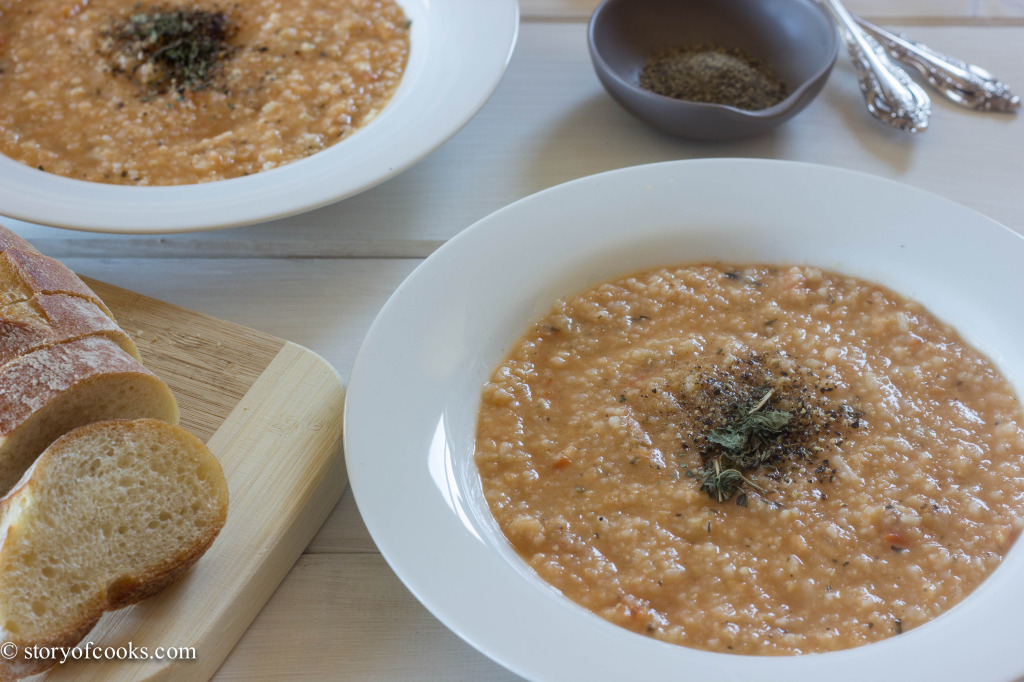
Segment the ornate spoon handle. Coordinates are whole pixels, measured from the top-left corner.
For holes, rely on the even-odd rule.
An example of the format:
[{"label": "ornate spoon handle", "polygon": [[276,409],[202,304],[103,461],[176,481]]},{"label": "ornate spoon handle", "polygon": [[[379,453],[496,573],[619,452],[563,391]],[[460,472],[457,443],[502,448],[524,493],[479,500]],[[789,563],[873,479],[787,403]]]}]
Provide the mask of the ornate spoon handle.
[{"label": "ornate spoon handle", "polygon": [[819,0],[836,22],[841,36],[858,74],[858,81],[869,111],[875,117],[896,128],[910,132],[918,132],[926,129],[931,111],[930,100],[922,88],[915,83],[903,69],[889,59],[885,49],[873,38],[860,28],[854,19],[838,0]]},{"label": "ornate spoon handle", "polygon": [[855,21],[881,43],[891,57],[914,68],[938,91],[952,101],[967,108],[983,111],[1012,112],[1020,107],[1020,98],[1012,93],[1008,87],[983,69],[947,55],[935,51],[903,34],[893,34],[858,17]]}]

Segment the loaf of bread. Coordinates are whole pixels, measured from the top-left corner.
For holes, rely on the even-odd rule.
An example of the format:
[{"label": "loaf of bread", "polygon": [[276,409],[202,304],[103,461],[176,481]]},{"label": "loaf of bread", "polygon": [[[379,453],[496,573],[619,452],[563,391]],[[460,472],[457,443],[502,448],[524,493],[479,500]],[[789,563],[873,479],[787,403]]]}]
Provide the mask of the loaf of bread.
[{"label": "loaf of bread", "polygon": [[113,341],[134,358],[139,359],[139,355],[135,342],[113,320],[91,301],[85,298],[63,294],[37,294],[28,300],[0,307],[0,367],[15,358],[46,346],[90,336],[102,336]]},{"label": "loaf of bread", "polygon": [[[95,422],[66,434],[47,449],[0,504],[0,640],[15,643],[22,654],[28,646],[70,647],[80,642],[105,612],[138,602],[162,589],[190,566],[209,547],[225,522],[228,503],[227,483],[218,462],[200,440],[183,429],[155,420]],[[0,681],[38,673],[55,661],[30,661],[20,657],[11,661],[0,660]]]},{"label": "loaf of bread", "polygon": [[7,491],[49,444],[68,431],[91,422],[114,419],[154,418],[177,424],[179,413],[174,396],[165,384],[115,343],[101,336],[92,336],[44,347],[13,359],[0,368],[0,493]]},{"label": "loaf of bread", "polygon": [[86,284],[60,262],[44,256],[17,235],[0,226],[0,496],[0,558],[0,641],[18,644],[19,658],[0,657],[0,682],[34,674],[52,665],[54,660],[27,660],[23,653],[29,645],[74,647],[93,627],[105,611],[121,608],[155,594],[194,563],[209,547],[225,522],[228,500],[225,478],[216,459],[196,437],[176,426],[180,414],[174,397],[166,384],[142,366],[134,341],[118,326],[107,307]]}]

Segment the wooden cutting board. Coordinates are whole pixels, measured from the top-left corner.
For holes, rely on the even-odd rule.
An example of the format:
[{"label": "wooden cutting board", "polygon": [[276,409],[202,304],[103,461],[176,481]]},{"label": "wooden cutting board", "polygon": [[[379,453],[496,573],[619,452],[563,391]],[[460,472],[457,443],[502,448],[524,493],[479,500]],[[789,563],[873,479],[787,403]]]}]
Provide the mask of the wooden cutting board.
[{"label": "wooden cutting board", "polygon": [[[229,485],[230,505],[227,523],[207,554],[179,581],[160,594],[133,607],[106,614],[85,641],[117,655],[124,653],[124,660],[70,660],[37,677],[48,680],[209,680],[303,551],[342,494],[347,481],[341,447],[344,388],[336,371],[320,356],[293,343],[95,281],[88,281],[137,343],[145,366],[167,382],[178,399],[182,425],[207,442],[222,464]],[[190,647],[186,660],[153,660],[158,647]],[[151,657],[146,660],[126,658],[131,650],[139,657],[144,646]]]}]

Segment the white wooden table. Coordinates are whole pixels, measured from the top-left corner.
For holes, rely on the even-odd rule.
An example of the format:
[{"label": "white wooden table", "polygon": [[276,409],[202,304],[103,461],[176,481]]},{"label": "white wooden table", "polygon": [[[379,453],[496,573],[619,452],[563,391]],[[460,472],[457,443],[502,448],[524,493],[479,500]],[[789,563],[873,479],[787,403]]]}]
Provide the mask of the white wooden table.
[{"label": "white wooden table", "polygon": [[[936,99],[930,130],[915,137],[890,130],[868,117],[844,52],[821,96],[805,111],[770,136],[736,143],[700,144],[677,140],[652,131],[620,109],[604,92],[591,69],[586,44],[586,22],[597,0],[523,0],[521,33],[507,73],[491,100],[461,132],[417,166],[360,196],[304,215],[260,225],[201,234],[164,236],[113,236],[79,233],[8,220],[4,223],[84,275],[273,334],[317,350],[347,377],[365,331],[388,296],[425,256],[462,229],[508,203],[558,183],[623,166],[686,158],[751,157],[799,160],[865,171],[946,195],[1024,234],[1024,115],[975,114]],[[348,491],[274,596],[222,665],[217,680],[343,679],[350,680],[512,680],[518,678],[475,651],[433,618],[398,581],[376,550]],[[931,46],[987,68],[1024,96],[1024,5],[1018,0],[848,0],[847,7],[876,23],[903,30]]]}]

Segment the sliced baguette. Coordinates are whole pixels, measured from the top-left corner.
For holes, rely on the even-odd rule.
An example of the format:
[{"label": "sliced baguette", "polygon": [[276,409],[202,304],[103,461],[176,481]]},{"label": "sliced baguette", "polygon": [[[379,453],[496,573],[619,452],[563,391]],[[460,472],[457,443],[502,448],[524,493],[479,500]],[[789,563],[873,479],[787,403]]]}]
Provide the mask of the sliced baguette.
[{"label": "sliced baguette", "polygon": [[[17,644],[19,653],[31,646],[72,647],[83,639],[105,612],[133,604],[161,590],[197,561],[214,540],[225,522],[228,505],[227,485],[219,463],[200,440],[180,427],[147,419],[93,423],[70,432],[51,445],[0,504],[0,639]],[[0,661],[0,681],[42,672],[55,661],[28,661],[23,656],[11,661]]]},{"label": "sliced baguette", "polygon": [[84,298],[92,302],[108,316],[113,319],[111,312],[95,293],[74,273],[59,261],[36,252],[21,251],[16,249],[10,249],[0,253],[0,306],[27,301],[37,294],[64,294]]},{"label": "sliced baguette", "polygon": [[44,449],[64,433],[90,422],[113,419],[154,418],[177,424],[179,414],[175,399],[167,386],[115,343],[103,337],[88,337],[45,347],[12,360],[0,369],[0,492],[7,492]]},{"label": "sliced baguette", "polygon": [[88,336],[102,336],[113,341],[134,358],[139,359],[138,349],[132,339],[116,323],[91,301],[83,298],[61,294],[38,294],[26,301],[0,307],[0,367],[16,357],[46,346]]}]

